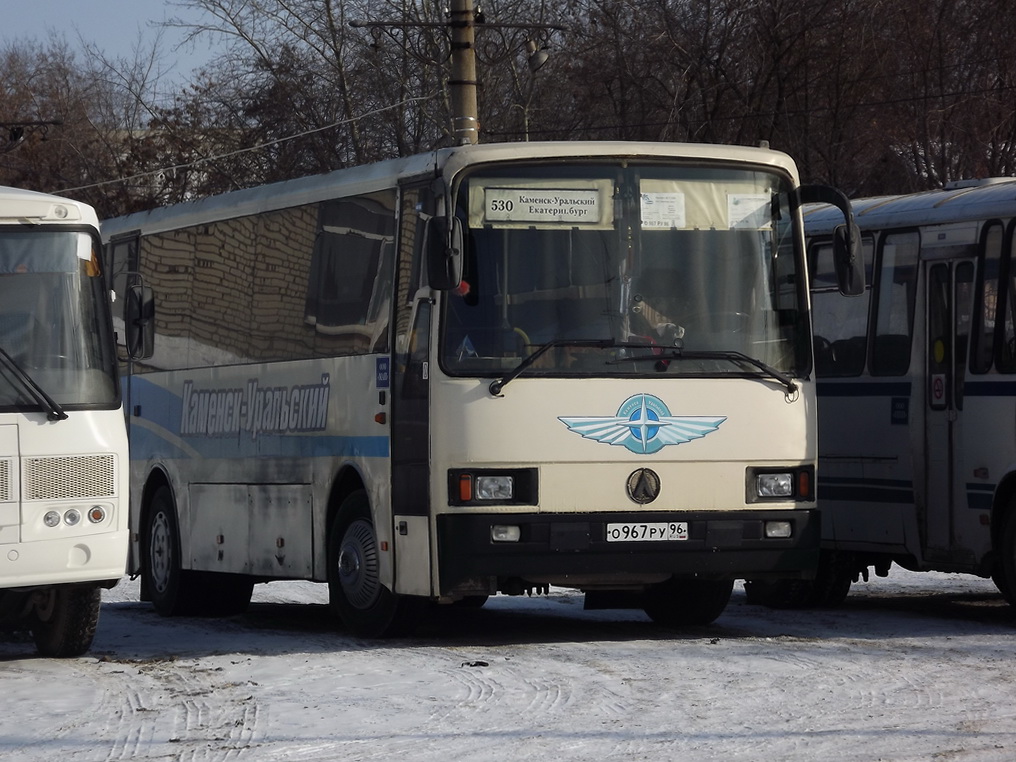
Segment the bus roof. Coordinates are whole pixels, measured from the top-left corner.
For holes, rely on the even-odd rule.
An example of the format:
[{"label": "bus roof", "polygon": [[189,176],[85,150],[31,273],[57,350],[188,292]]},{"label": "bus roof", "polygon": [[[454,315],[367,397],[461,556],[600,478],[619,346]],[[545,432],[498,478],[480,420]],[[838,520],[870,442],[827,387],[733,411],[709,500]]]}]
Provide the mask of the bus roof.
[{"label": "bus roof", "polygon": [[83,224],[98,228],[98,220],[95,212],[89,205],[58,196],[15,188],[0,186],[0,225],[53,224]]},{"label": "bus roof", "polygon": [[[959,183],[946,189],[899,195],[862,198],[851,201],[857,223],[862,230],[898,229],[1012,216],[1016,215],[1016,178],[995,178],[975,183]],[[804,209],[805,224],[809,235],[828,235],[843,219],[840,211],[828,205],[812,205]]]},{"label": "bus roof", "polygon": [[356,195],[391,187],[401,178],[436,176],[440,171],[449,176],[468,166],[481,163],[556,157],[561,159],[616,157],[636,159],[675,158],[712,162],[726,161],[773,168],[789,174],[794,182],[798,181],[796,167],[792,159],[784,153],[760,148],[726,145],[615,141],[573,141],[481,144],[441,149],[428,153],[240,190],[106,220],[102,224],[104,238],[108,240],[122,234],[139,230],[147,234],[196,225],[220,219],[239,217],[316,202],[334,197],[340,188],[342,195]]}]

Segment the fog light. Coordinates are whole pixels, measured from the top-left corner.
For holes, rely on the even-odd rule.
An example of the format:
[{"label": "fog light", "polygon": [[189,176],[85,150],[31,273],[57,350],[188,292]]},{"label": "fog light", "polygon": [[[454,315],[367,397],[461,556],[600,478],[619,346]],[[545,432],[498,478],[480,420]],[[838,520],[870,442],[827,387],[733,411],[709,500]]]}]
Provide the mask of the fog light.
[{"label": "fog light", "polygon": [[69,526],[74,526],[80,523],[82,517],[79,511],[75,509],[69,509],[64,515],[64,522]]},{"label": "fog light", "polygon": [[480,475],[476,477],[475,496],[476,500],[511,500],[513,496],[513,477],[505,475]]},{"label": "fog light", "polygon": [[766,538],[790,538],[792,535],[792,521],[766,521],[764,526]]},{"label": "fog light", "polygon": [[88,516],[89,521],[94,524],[98,524],[105,520],[106,516],[106,510],[100,505],[94,505],[89,509]]},{"label": "fog light", "polygon": [[61,520],[60,514],[55,511],[49,511],[44,516],[44,524],[48,527],[55,527],[59,525]]},{"label": "fog light", "polygon": [[791,473],[769,473],[757,475],[756,482],[757,493],[759,497],[793,497],[793,479]]},{"label": "fog light", "polygon": [[521,530],[519,526],[515,525],[492,525],[491,530],[491,540],[495,542],[519,542],[521,535]]}]

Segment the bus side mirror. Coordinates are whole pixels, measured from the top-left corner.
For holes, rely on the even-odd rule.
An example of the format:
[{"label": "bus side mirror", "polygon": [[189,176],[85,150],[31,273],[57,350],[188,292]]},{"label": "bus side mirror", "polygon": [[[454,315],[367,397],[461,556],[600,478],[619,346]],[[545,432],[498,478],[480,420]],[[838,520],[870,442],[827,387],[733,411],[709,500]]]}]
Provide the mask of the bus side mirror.
[{"label": "bus side mirror", "polygon": [[141,283],[135,283],[127,286],[124,310],[124,319],[126,331],[126,349],[131,360],[143,360],[151,357],[154,350],[155,316],[155,305],[153,289]]},{"label": "bus side mirror", "polygon": [[834,265],[840,293],[846,296],[857,296],[864,293],[865,285],[865,274],[860,231],[854,220],[853,211],[848,199],[841,191],[826,185],[805,184],[797,189],[798,204],[823,203],[835,206],[842,212],[845,224],[837,226],[834,231]]},{"label": "bus side mirror", "polygon": [[847,224],[837,226],[834,231],[833,247],[834,265],[840,293],[845,296],[854,296],[863,295],[865,288],[865,277],[864,264],[861,245],[861,235],[858,227],[855,223],[851,222]]},{"label": "bus side mirror", "polygon": [[448,218],[441,216],[429,218],[427,225],[427,244],[428,280],[430,287],[436,290],[449,290],[455,288],[460,284],[462,277],[463,245],[463,234],[461,222],[458,218]]}]

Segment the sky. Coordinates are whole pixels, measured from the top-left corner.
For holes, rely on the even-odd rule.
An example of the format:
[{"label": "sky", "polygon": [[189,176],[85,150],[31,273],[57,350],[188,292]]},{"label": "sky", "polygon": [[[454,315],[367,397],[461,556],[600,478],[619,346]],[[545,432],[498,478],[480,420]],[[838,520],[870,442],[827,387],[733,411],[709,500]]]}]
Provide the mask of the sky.
[{"label": "sky", "polygon": [[[95,45],[110,58],[131,58],[135,49],[150,47],[158,38],[160,23],[174,17],[197,21],[202,17],[194,10],[181,8],[172,3],[159,0],[36,0],[27,3],[23,0],[0,0],[0,47],[16,42],[29,40],[45,44],[53,35],[64,38],[74,51],[82,50],[82,43]],[[181,45],[185,35],[182,30],[166,28],[160,46],[163,66],[173,75],[182,79],[212,56],[211,43]]]}]

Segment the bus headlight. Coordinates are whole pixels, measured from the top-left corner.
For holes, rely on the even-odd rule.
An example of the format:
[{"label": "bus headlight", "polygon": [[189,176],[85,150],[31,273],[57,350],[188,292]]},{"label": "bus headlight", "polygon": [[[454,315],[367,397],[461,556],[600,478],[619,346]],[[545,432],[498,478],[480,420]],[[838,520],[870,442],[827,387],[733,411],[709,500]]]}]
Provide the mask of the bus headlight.
[{"label": "bus headlight", "polygon": [[50,510],[44,515],[43,520],[45,526],[52,528],[58,526],[62,520],[59,512]]},{"label": "bus headlight", "polygon": [[770,467],[750,467],[746,468],[745,497],[747,503],[795,501],[796,502],[810,502],[815,500],[814,481],[814,467],[810,465]]},{"label": "bus headlight", "polygon": [[756,489],[759,497],[792,497],[794,494],[793,483],[793,476],[789,473],[766,473],[757,475],[756,484]]},{"label": "bus headlight", "polygon": [[512,476],[504,475],[477,475],[475,486],[475,500],[496,500],[511,501],[514,496],[514,481]]},{"label": "bus headlight", "polygon": [[536,468],[488,468],[486,469],[451,469],[448,473],[448,490],[449,504],[454,506],[505,505],[536,505],[538,500],[538,472]]},{"label": "bus headlight", "polygon": [[66,511],[63,518],[65,523],[69,526],[75,526],[81,522],[82,517],[80,512],[76,509],[71,509]]}]

